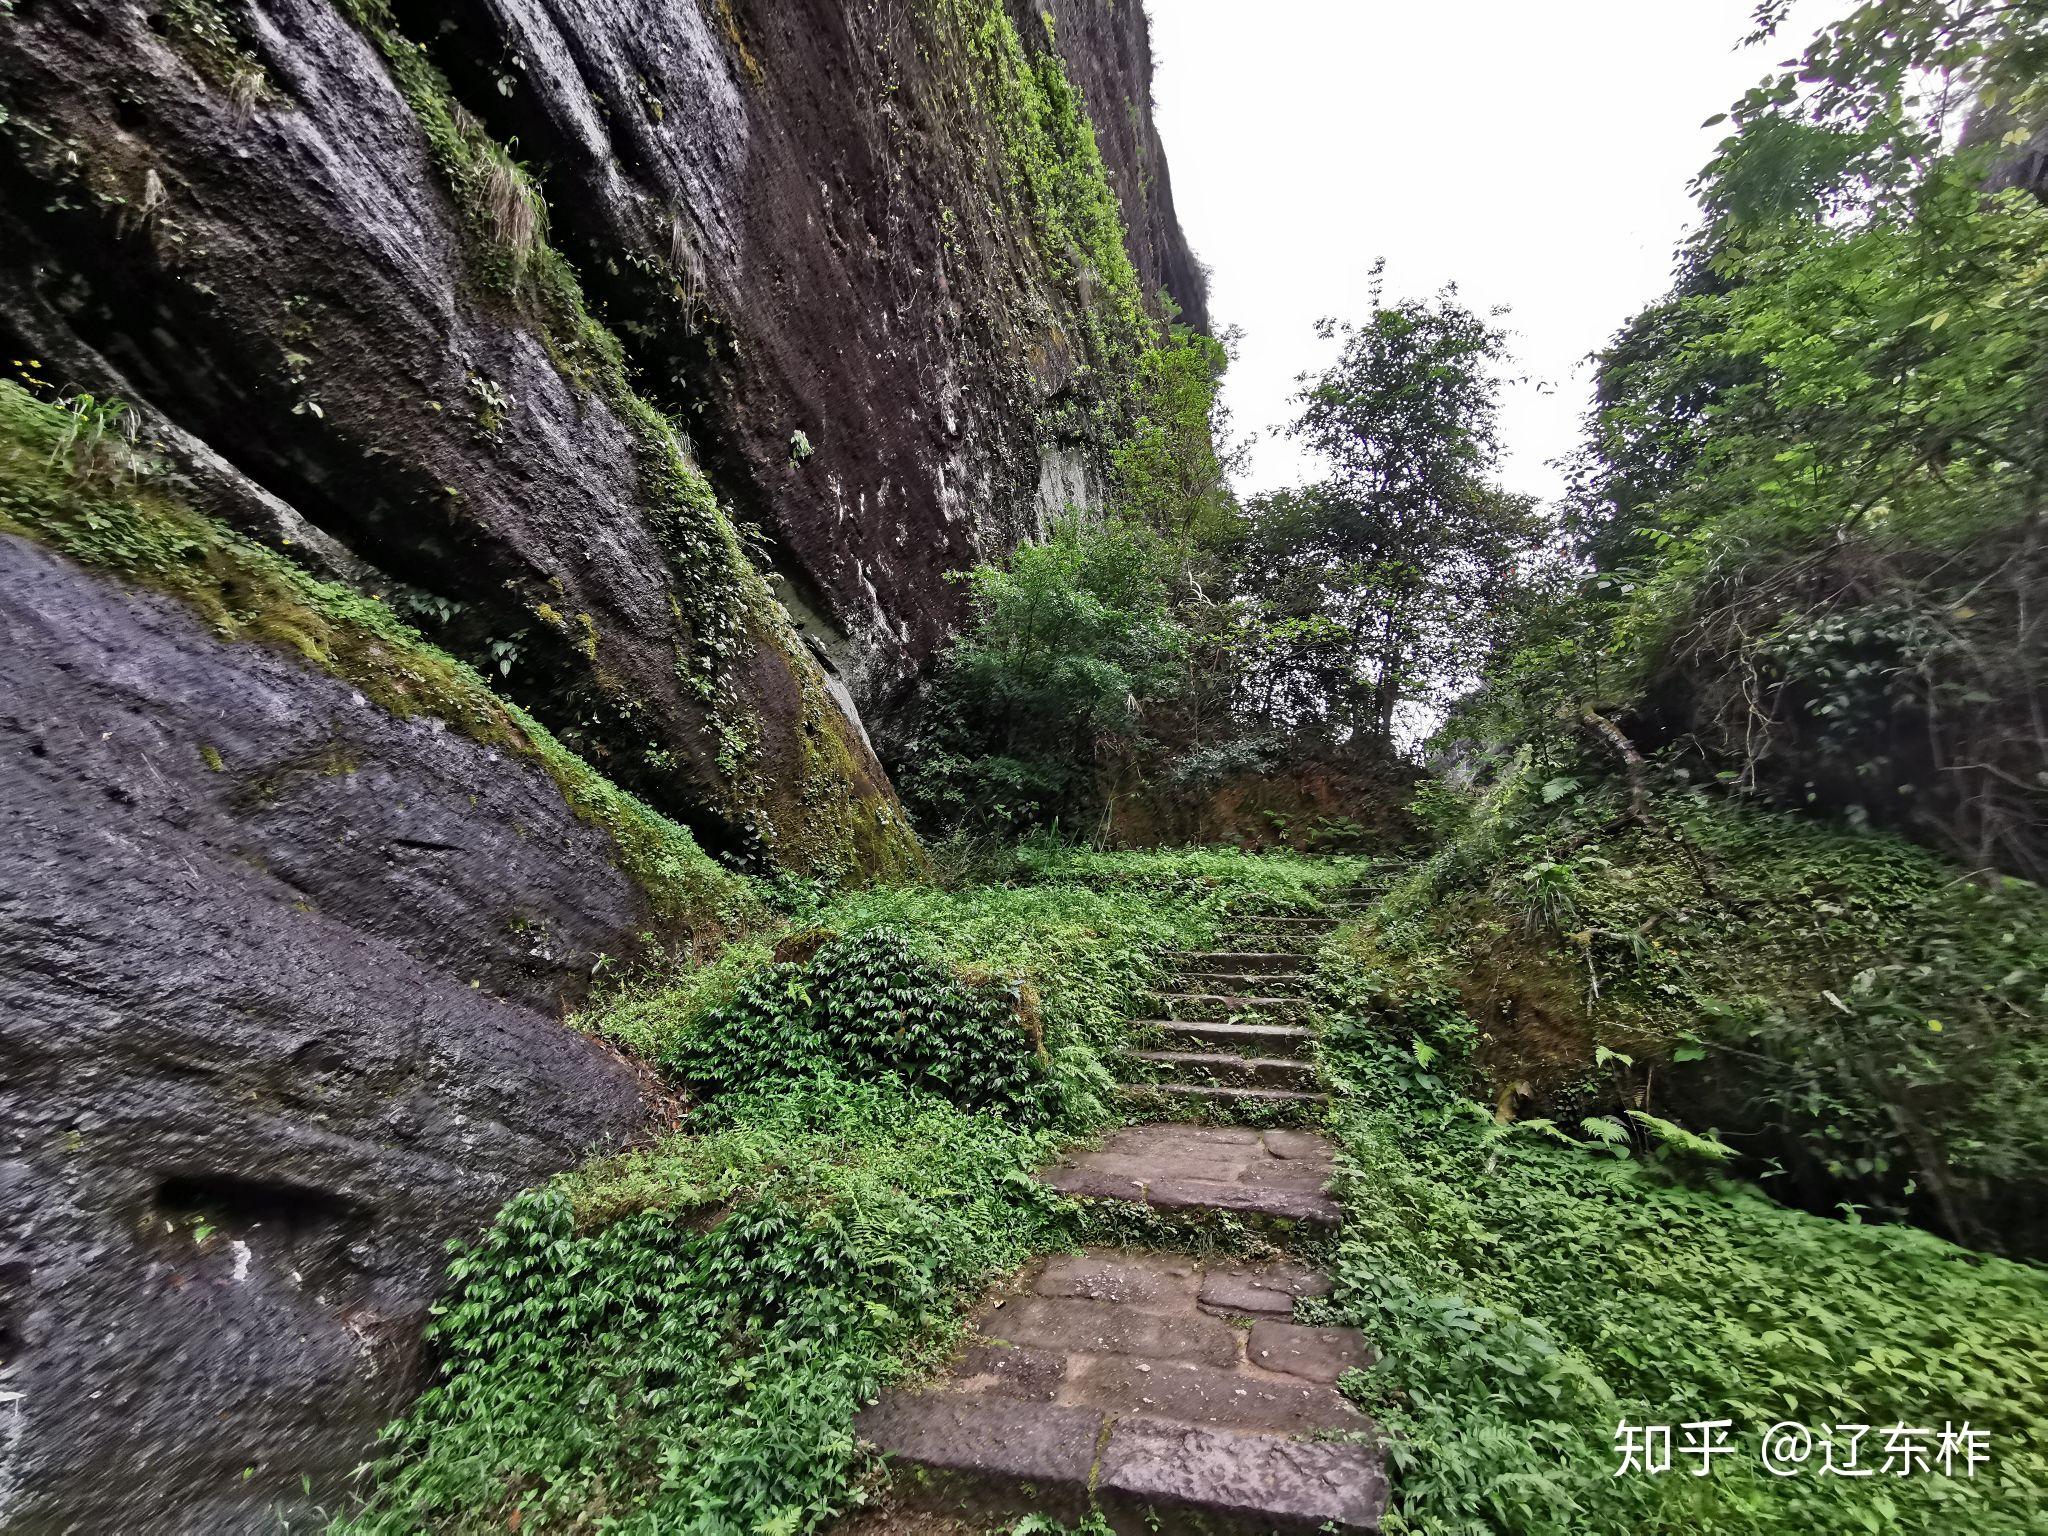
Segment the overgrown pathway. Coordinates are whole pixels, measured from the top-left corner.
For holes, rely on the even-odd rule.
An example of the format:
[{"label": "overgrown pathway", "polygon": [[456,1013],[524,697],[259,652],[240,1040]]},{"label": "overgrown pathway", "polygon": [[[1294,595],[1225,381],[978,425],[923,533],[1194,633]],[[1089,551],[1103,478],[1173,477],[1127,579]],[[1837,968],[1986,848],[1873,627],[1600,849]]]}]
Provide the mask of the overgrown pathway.
[{"label": "overgrown pathway", "polygon": [[[1074,1520],[1096,1509],[1120,1531],[1376,1531],[1387,1498],[1383,1455],[1366,1439],[1373,1426],[1335,1388],[1344,1371],[1371,1363],[1369,1344],[1355,1329],[1310,1327],[1292,1321],[1296,1300],[1327,1294],[1331,1281],[1314,1265],[1286,1256],[1253,1261],[1130,1248],[1096,1248],[1033,1262],[982,1302],[969,1342],[938,1381],[890,1394],[860,1417],[858,1433],[892,1460],[900,1501],[976,1523],[1027,1510]],[[1255,1126],[1311,1116],[1323,1103],[1311,1058],[1304,953],[1336,921],[1322,916],[1244,919],[1233,951],[1186,956],[1129,1057],[1126,1090],[1138,1114],[1157,1111],[1160,1121],[1130,1125],[1038,1175],[1049,1186],[1083,1200],[1123,1203],[1182,1220],[1224,1215],[1263,1234],[1275,1250],[1310,1250],[1335,1231],[1340,1209],[1326,1192],[1334,1150],[1317,1132]]]}]

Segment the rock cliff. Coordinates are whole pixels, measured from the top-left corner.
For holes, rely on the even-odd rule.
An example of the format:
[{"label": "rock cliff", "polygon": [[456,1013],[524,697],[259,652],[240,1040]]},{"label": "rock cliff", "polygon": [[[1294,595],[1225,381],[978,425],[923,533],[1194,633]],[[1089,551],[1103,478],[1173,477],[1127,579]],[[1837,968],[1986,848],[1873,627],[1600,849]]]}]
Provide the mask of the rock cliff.
[{"label": "rock cliff", "polygon": [[474,1232],[513,1189],[655,1125],[665,1108],[638,1069],[560,1023],[602,956],[708,943],[753,921],[760,898],[731,868],[839,881],[889,875],[922,858],[876,751],[960,614],[951,572],[1014,544],[1052,508],[1098,487],[1162,293],[1203,322],[1200,273],[1179,234],[1149,105],[1150,55],[1138,5],[1057,0],[1049,12],[983,0],[0,0],[0,649],[0,1398],[0,1527],[38,1531],[256,1531],[328,1495],[419,1377],[419,1329],[448,1238]]}]

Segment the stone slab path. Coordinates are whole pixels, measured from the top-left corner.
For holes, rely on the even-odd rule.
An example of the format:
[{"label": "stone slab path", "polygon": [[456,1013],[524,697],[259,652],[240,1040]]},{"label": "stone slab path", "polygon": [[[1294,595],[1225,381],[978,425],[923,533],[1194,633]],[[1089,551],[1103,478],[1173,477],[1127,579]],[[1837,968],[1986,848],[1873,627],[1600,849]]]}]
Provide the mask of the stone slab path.
[{"label": "stone slab path", "polygon": [[[890,1459],[901,1513],[860,1522],[862,1533],[976,1532],[1025,1511],[1074,1520],[1094,1508],[1131,1536],[1186,1533],[1377,1532],[1388,1494],[1384,1460],[1369,1422],[1336,1388],[1344,1372],[1373,1363],[1369,1342],[1353,1329],[1309,1327],[1293,1320],[1296,1300],[1328,1294],[1329,1277],[1294,1258],[1257,1262],[1100,1248],[1033,1262],[983,1300],[968,1343],[938,1380],[888,1394],[858,1417],[857,1433]],[[1330,918],[1249,919],[1241,951],[1183,956],[1177,977],[1156,996],[1128,1060],[1131,1093],[1221,1118],[1319,1108],[1302,951],[1332,926]],[[1178,1121],[1128,1126],[1038,1174],[1042,1182],[1080,1200],[1119,1201],[1172,1213],[1226,1212],[1284,1243],[1291,1234],[1326,1236],[1342,1218],[1328,1191],[1335,1150],[1314,1131]]]},{"label": "stone slab path", "polygon": [[1328,1293],[1327,1276],[1293,1261],[1250,1263],[1118,1250],[1093,1250],[1031,1264],[982,1305],[971,1341],[940,1380],[915,1391],[888,1395],[858,1421],[860,1435],[925,1474],[925,1503],[971,1515],[1027,1507],[1073,1518],[1091,1505],[1132,1530],[1376,1531],[1387,1491],[1380,1453],[1374,1445],[1313,1438],[1334,1433],[1369,1434],[1372,1426],[1335,1388],[1344,1371],[1372,1364],[1371,1348],[1354,1329],[1304,1327],[1291,1320],[1295,1298]]},{"label": "stone slab path", "polygon": [[1225,1117],[1255,1110],[1266,1115],[1314,1111],[1324,1103],[1311,1058],[1313,1031],[1301,1022],[1310,1007],[1303,994],[1309,974],[1302,947],[1318,941],[1336,922],[1331,918],[1249,919],[1242,931],[1244,950],[1181,955],[1174,977],[1148,1000],[1151,1016],[1133,1023],[1137,1047],[1128,1054],[1127,1095],[1135,1106],[1151,1105],[1167,1114],[1205,1112]]},{"label": "stone slab path", "polygon": [[1334,1228],[1341,1212],[1324,1191],[1331,1176],[1333,1152],[1327,1140],[1310,1132],[1183,1124],[1152,1124],[1124,1128],[1108,1138],[1099,1149],[1075,1153],[1040,1175],[1041,1180],[1061,1192],[1081,1198],[1118,1199],[1176,1211],[1212,1209],[1259,1220]]}]

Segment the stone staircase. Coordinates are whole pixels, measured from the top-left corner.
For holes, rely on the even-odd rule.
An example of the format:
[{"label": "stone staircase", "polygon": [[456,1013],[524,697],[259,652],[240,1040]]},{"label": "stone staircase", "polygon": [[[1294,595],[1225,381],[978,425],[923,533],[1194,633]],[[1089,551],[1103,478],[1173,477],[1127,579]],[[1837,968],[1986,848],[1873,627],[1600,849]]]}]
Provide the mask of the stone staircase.
[{"label": "stone staircase", "polygon": [[[860,1533],[977,1532],[1029,1511],[1075,1521],[1093,1509],[1129,1536],[1178,1536],[1182,1533],[1377,1532],[1388,1494],[1385,1465],[1370,1424],[1334,1386],[1344,1371],[1372,1363],[1368,1342],[1353,1329],[1308,1327],[1292,1321],[1295,1299],[1327,1294],[1328,1276],[1289,1257],[1260,1263],[1129,1250],[1095,1249],[1030,1264],[982,1302],[967,1346],[936,1381],[887,1394],[858,1418],[857,1433],[892,1463],[892,1503],[856,1524]],[[1181,1215],[1227,1214],[1278,1243],[1327,1240],[1342,1214],[1326,1191],[1335,1150],[1316,1132],[1220,1122],[1311,1114],[1326,1101],[1316,1084],[1306,1000],[1307,954],[1337,922],[1336,917],[1244,917],[1230,936],[1243,948],[1183,956],[1126,1058],[1132,1107],[1174,1106],[1200,1113],[1205,1123],[1131,1124],[1037,1175],[1044,1184],[1080,1200],[1126,1203]]]},{"label": "stone staircase", "polygon": [[1043,1513],[1072,1523],[1094,1509],[1129,1536],[1192,1536],[1196,1533],[1377,1532],[1388,1491],[1381,1452],[1370,1443],[1312,1438],[1333,1433],[1370,1434],[1372,1425],[1333,1385],[1346,1370],[1371,1364],[1372,1353],[1355,1330],[1309,1328],[1289,1321],[1296,1298],[1328,1292],[1327,1276],[1288,1259],[1261,1263],[1094,1249],[1032,1263],[982,1304],[970,1342],[939,1381],[921,1390],[889,1394],[859,1417],[858,1433],[887,1452],[896,1466],[895,1510],[860,1525],[862,1533],[933,1533],[937,1515],[959,1532],[998,1529],[1019,1513]]},{"label": "stone staircase", "polygon": [[1241,918],[1232,935],[1244,948],[1182,955],[1172,981],[1151,999],[1154,1016],[1134,1023],[1140,1045],[1127,1054],[1127,1092],[1142,1105],[1146,1099],[1220,1119],[1233,1119],[1241,1112],[1310,1114],[1327,1100],[1317,1088],[1311,1053],[1313,1034],[1303,1023],[1310,950],[1338,924],[1339,916],[1265,916]]}]

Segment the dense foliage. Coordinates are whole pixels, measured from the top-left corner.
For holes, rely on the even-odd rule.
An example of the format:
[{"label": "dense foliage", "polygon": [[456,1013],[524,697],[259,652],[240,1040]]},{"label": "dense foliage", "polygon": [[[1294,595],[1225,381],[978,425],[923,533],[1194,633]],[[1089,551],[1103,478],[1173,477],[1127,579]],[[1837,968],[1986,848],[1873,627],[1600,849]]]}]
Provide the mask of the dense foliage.
[{"label": "dense foliage", "polygon": [[2048,212],[2022,170],[2025,130],[2048,43],[2048,7],[1917,2],[1865,4],[1810,45],[1796,69],[1738,103],[1732,133],[1699,182],[1706,222],[1684,253],[1674,294],[1632,322],[1603,359],[1601,389],[1567,522],[1568,558],[1587,579],[1557,583],[1523,603],[1520,644],[1503,647],[1467,731],[1539,742],[1573,729],[1586,710],[1630,712],[1647,744],[1670,742],[1771,796],[1898,825],[1969,863],[2037,878],[2048,866],[2048,753],[2042,492],[2048,485],[2048,308],[2040,303]]},{"label": "dense foliage", "polygon": [[1331,468],[1325,481],[1237,506],[1226,486],[1216,394],[1226,356],[1221,344],[1174,326],[1143,367],[1143,416],[1114,463],[1105,508],[1069,508],[1038,541],[972,571],[973,621],[947,658],[910,785],[927,821],[1090,826],[1108,801],[1149,783],[1184,792],[1194,763],[1212,780],[1321,756],[1384,764],[1424,706],[1438,705],[1480,667],[1491,635],[1488,623],[1534,541],[1532,508],[1492,484],[1500,451],[1494,422],[1505,336],[1447,292],[1427,302],[1380,303],[1365,325],[1324,328],[1345,339],[1338,361],[1302,389],[1296,431]]},{"label": "dense foliage", "polygon": [[1023,545],[1002,566],[985,564],[972,570],[973,625],[955,646],[909,785],[933,821],[969,813],[1004,824],[1084,820],[1098,801],[1097,781],[1105,763],[1149,744],[1147,708],[1173,693],[1187,640],[1170,615],[1170,585],[1178,562],[1173,545],[1151,528],[1127,520],[1096,527],[1069,513],[1056,521],[1043,542]]},{"label": "dense foliage", "polygon": [[450,1269],[456,1292],[433,1326],[444,1372],[393,1432],[371,1506],[347,1526],[362,1532],[552,1530],[744,1532],[811,1530],[849,1498],[856,1465],[851,1417],[914,1348],[941,1348],[967,1289],[1058,1239],[1051,1197],[1023,1175],[1051,1142],[895,1086],[839,1080],[723,1103],[725,1129],[582,1170],[518,1200]]},{"label": "dense foliage", "polygon": [[1030,1002],[1021,983],[968,985],[944,962],[916,954],[907,936],[883,929],[841,939],[819,934],[820,946],[808,959],[778,962],[746,979],[732,999],[705,1012],[676,1044],[665,1062],[698,1099],[791,1086],[823,1074],[866,1080],[890,1075],[911,1090],[931,1093],[967,1111],[993,1111],[1027,1124],[1045,1119],[1052,1095]]},{"label": "dense foliage", "polygon": [[[391,1432],[354,1531],[809,1532],[862,1497],[852,1415],[885,1381],[944,1354],[964,1303],[1000,1272],[1087,1234],[1077,1212],[1025,1175],[1076,1134],[1111,1117],[1104,1057],[1127,1044],[1135,996],[1157,978],[1160,951],[1212,943],[1228,906],[1305,907],[1359,879],[1366,862],[1199,852],[1117,856],[1044,842],[1009,848],[977,881],[888,887],[795,903],[779,962],[765,942],[734,946],[711,968],[633,982],[584,1022],[715,1091],[659,1146],[577,1170],[512,1202],[489,1233],[455,1257],[452,1293],[433,1326],[442,1375]],[[1035,1016],[1049,1066],[1042,1069],[1019,1021]]]},{"label": "dense foliage", "polygon": [[1464,1024],[1477,1046],[1469,1086],[1507,1118],[1664,1114],[1719,1133],[1780,1196],[1825,1211],[1845,1201],[1886,1217],[1912,1217],[1980,1247],[2038,1254],[2048,1242],[2048,1046],[2037,1027],[2048,995],[2048,897],[2024,881],[1960,882],[1942,858],[1890,835],[1844,832],[1674,782],[1649,796],[1640,817],[1594,767],[1583,780],[1515,770],[1453,830],[1442,851],[1390,891],[1376,913],[1378,962]]},{"label": "dense foliage", "polygon": [[2048,388],[2041,193],[2020,159],[2048,46],[2048,6],[1915,3],[1863,4],[1733,109],[1731,132],[1698,182],[1704,216],[1670,296],[1635,319],[1608,351],[1556,558],[1514,597],[1483,688],[1451,717],[1462,791],[1438,798],[1452,844],[1403,897],[1384,940],[1411,961],[1432,956],[1490,1038],[1480,1056],[1488,1096],[1576,1114],[1647,1109],[1652,1088],[1695,1131],[1717,1126],[1781,1195],[1817,1210],[1845,1202],[2010,1253],[2042,1252],[2048,1168],[2040,1021],[2048,996],[2039,877],[2048,866],[2048,644],[2044,644]]},{"label": "dense foliage", "polygon": [[[2024,158],[2048,73],[2048,6],[1899,0],[1859,6],[1733,111],[1730,135],[1699,182],[1704,218],[1669,297],[1632,321],[1602,358],[1599,398],[1554,553],[1500,609],[1509,631],[1445,734],[1455,771],[1425,798],[1442,847],[1327,951],[1325,1065],[1350,1166],[1334,1315],[1374,1335],[1385,1363],[1351,1387],[1389,1429],[1401,1472],[1394,1528],[1434,1532],[2037,1531],[2048,1371],[2034,1322],[2048,1294],[2041,1270],[1950,1246],[1898,1217],[1980,1247],[2039,1255],[2048,1205],[2048,1069],[2039,1024],[2048,1003],[2048,908],[2038,887],[2045,800],[2042,490],[2048,459],[2040,187]],[[1729,1419],[1738,1450],[1705,1476],[1618,1476],[1617,1426]],[[1869,1480],[1761,1468],[1758,1438],[1775,1422],[1864,1425]],[[1987,1466],[1896,1476],[1886,1454],[1896,1426],[1925,1427],[1927,1447],[1965,1424],[1990,1435]]]},{"label": "dense foliage", "polygon": [[[2039,1432],[2048,1418],[2048,1359],[2038,1329],[2048,1283],[2041,1270],[1977,1256],[1910,1227],[1861,1225],[1794,1212],[1711,1175],[1712,1147],[1651,1118],[1653,1158],[1616,1157],[1604,1137],[1562,1147],[1556,1125],[1501,1122],[1462,1092],[1465,1042],[1440,1007],[1373,963],[1370,933],[1334,944],[1324,1066],[1338,1095],[1346,1216],[1328,1315],[1374,1337],[1383,1363],[1346,1384],[1383,1425],[1399,1476],[1391,1531],[1636,1536],[1649,1533],[2035,1532],[2048,1469]],[[1681,1453],[1667,1476],[1619,1475],[1618,1425],[1672,1425],[1726,1418],[1735,1453],[1715,1459],[1708,1476]],[[1762,1432],[1780,1423],[1872,1426],[1859,1445],[1867,1480],[1824,1473],[1821,1451],[1792,1477],[1767,1474],[1758,1455]],[[1953,1459],[1946,1476],[1934,1458],[1941,1431],[1966,1426],[1988,1433],[1989,1461],[1971,1476]],[[1925,1431],[1926,1470],[1900,1477],[1884,1448],[1897,1424]]]}]

